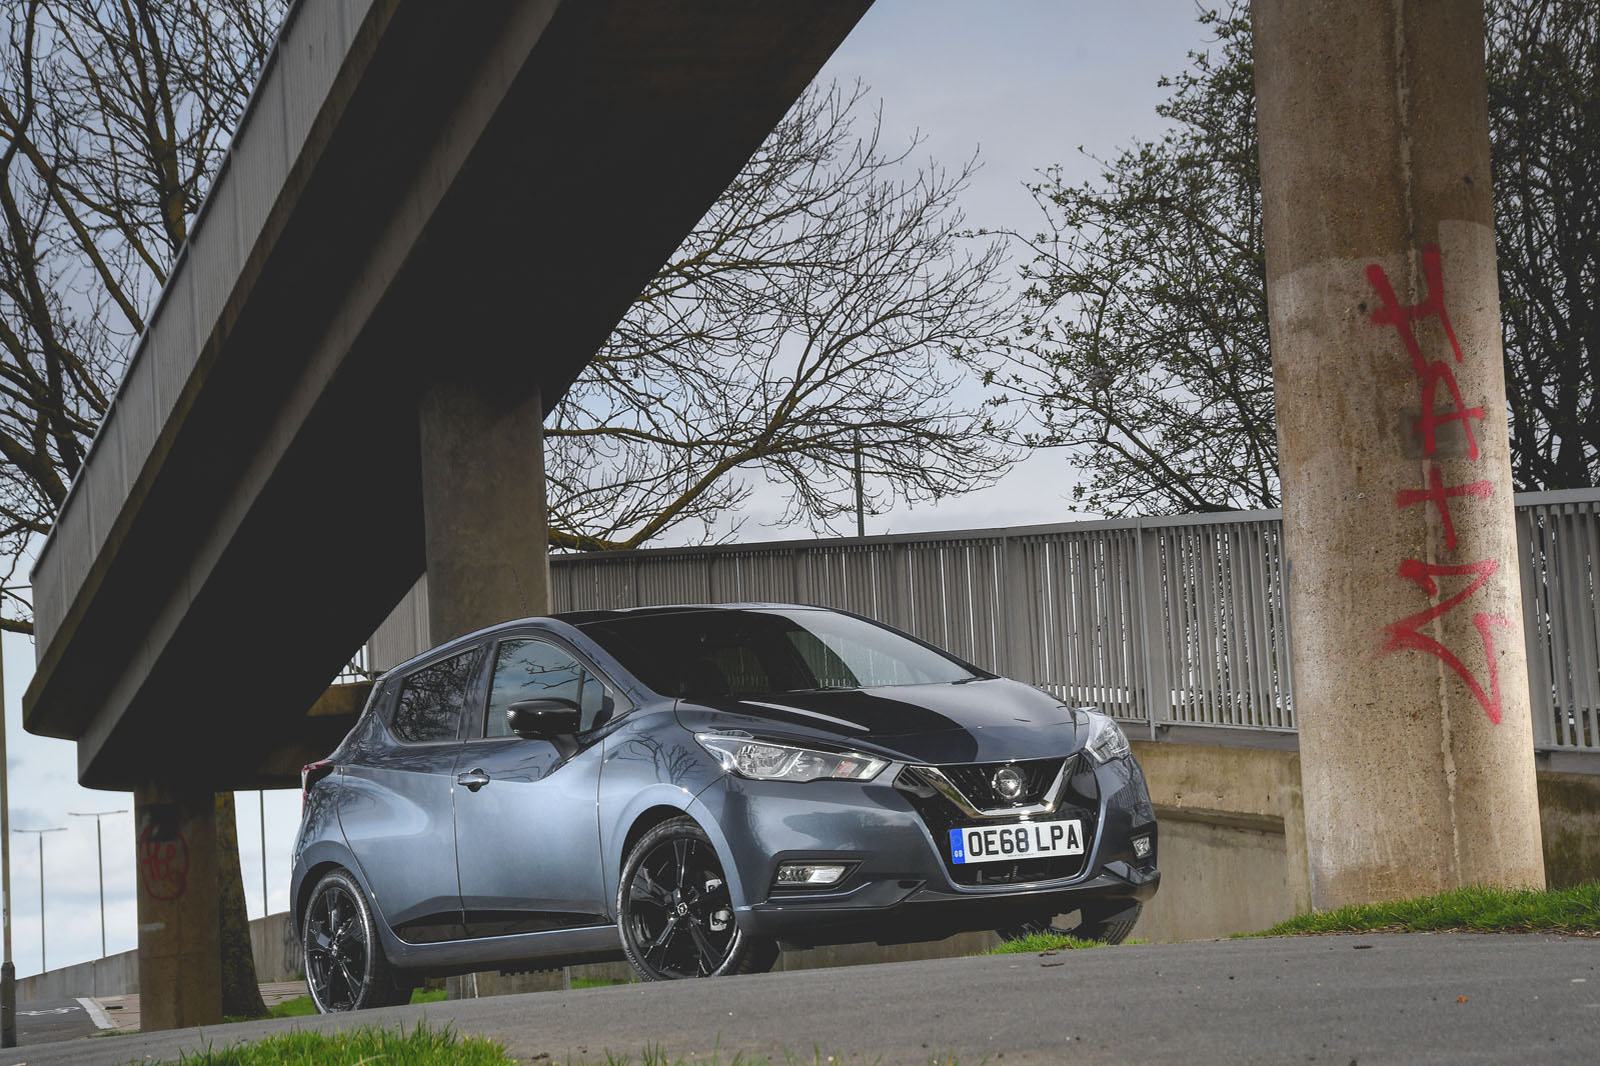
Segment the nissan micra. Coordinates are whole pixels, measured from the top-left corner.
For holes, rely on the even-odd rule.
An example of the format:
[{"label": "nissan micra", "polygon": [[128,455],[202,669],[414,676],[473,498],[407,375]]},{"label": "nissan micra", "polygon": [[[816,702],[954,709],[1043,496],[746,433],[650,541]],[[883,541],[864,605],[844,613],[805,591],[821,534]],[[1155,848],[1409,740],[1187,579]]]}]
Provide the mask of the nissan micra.
[{"label": "nissan micra", "polygon": [[294,851],[292,897],[311,995],[322,1012],[401,1003],[425,976],[481,970],[542,968],[625,957],[645,980],[745,974],[770,968],[781,945],[937,940],[962,931],[1060,929],[1088,939],[1122,940],[1158,885],[1157,827],[1142,774],[1113,719],[985,671],[893,628],[845,612],[790,605],[656,607],[517,620],[462,637],[391,670],[378,681],[356,725],[330,757],[303,768],[304,816]]}]

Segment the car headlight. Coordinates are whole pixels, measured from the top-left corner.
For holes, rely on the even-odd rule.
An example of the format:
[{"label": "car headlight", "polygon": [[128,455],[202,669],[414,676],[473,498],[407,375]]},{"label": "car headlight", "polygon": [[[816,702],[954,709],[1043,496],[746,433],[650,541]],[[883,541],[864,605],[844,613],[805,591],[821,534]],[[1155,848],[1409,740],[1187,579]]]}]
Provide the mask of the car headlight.
[{"label": "car headlight", "polygon": [[798,747],[745,737],[717,734],[696,734],[697,741],[718,760],[724,770],[751,779],[805,782],[824,779],[871,780],[888,765],[885,759],[854,752],[830,752]]},{"label": "car headlight", "polygon": [[1131,752],[1131,748],[1127,737],[1118,724],[1110,717],[1097,713],[1090,713],[1090,735],[1085,748],[1097,762],[1103,764],[1113,759],[1127,757]]}]

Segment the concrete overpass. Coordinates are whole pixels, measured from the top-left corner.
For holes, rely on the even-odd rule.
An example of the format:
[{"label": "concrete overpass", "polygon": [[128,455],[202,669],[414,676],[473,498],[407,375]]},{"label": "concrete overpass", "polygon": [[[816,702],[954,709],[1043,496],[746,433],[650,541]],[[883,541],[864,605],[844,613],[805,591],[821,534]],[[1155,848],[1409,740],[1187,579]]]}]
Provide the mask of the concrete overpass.
[{"label": "concrete overpass", "polygon": [[[218,1016],[212,791],[282,783],[343,730],[342,708],[317,705],[328,681],[425,570],[431,640],[546,606],[541,420],[635,295],[860,16],[871,0],[478,0],[309,0],[298,5],[34,574],[40,664],[23,704],[27,729],[78,741],[83,784],[135,790],[140,854],[140,968],[151,1027],[206,1023]],[[1503,409],[1482,63],[1482,6],[1475,0],[1400,6],[1386,0],[1259,0],[1253,5],[1271,310],[1312,896],[1321,905],[1471,881],[1543,881],[1524,663],[1519,644],[1491,638],[1519,617],[1505,422],[1483,414]]]},{"label": "concrete overpass", "polygon": [[[38,670],[23,702],[29,731],[79,741],[80,781],[93,788],[138,788],[171,767],[194,785],[220,789],[287,785],[342,732],[341,719],[306,718],[331,679],[425,569],[420,401],[430,389],[477,381],[501,415],[558,398],[654,270],[713,201],[865,9],[870,0],[629,2],[332,0],[297,4],[119,392],[35,570]],[[536,434],[538,417],[504,433]]]}]

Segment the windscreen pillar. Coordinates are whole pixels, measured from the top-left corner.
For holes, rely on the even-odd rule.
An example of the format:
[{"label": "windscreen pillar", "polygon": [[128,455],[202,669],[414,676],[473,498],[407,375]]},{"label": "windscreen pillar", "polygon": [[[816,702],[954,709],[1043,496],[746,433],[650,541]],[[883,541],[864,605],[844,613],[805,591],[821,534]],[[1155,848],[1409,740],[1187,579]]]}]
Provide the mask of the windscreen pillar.
[{"label": "windscreen pillar", "polygon": [[435,384],[424,393],[420,405],[421,467],[428,584],[429,644],[436,645],[485,626],[516,618],[549,613],[549,573],[543,461],[542,407],[539,393],[509,388],[497,374],[486,373]]},{"label": "windscreen pillar", "polygon": [[148,1031],[216,1024],[222,1020],[222,993],[214,794],[210,791],[176,787],[157,781],[135,791],[138,958],[141,1028]]},{"label": "windscreen pillar", "polygon": [[1421,894],[1469,883],[1544,885],[1512,495],[1491,205],[1482,1],[1257,0],[1252,4],[1269,313],[1278,423],[1296,718],[1299,724],[1311,895],[1317,908]]}]

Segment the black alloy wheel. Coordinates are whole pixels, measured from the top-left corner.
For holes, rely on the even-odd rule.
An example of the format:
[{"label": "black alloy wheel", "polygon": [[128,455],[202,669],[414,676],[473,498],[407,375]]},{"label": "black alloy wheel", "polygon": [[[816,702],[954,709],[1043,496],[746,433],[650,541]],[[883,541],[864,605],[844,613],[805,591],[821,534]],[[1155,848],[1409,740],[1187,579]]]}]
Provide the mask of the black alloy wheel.
[{"label": "black alloy wheel", "polygon": [[307,906],[302,933],[306,979],[313,1002],[321,1013],[341,1012],[408,1002],[411,990],[395,983],[377,938],[372,915],[360,887],[346,871],[335,868],[319,881]]},{"label": "black alloy wheel", "polygon": [[1057,915],[1047,915],[1025,921],[1017,926],[995,930],[1003,940],[1013,940],[1036,934],[1066,935],[1081,940],[1102,942],[1108,944],[1120,944],[1129,936],[1142,910],[1142,903],[1135,901],[1111,901],[1106,903],[1086,904],[1077,912],[1078,921],[1062,925],[1055,924]]},{"label": "black alloy wheel", "polygon": [[678,816],[652,828],[633,846],[622,871],[618,894],[618,915],[622,943],[629,961],[645,980],[665,980],[761,972],[770,969],[778,954],[775,941],[749,936],[737,927],[730,895],[719,860],[706,834],[692,818]]}]

